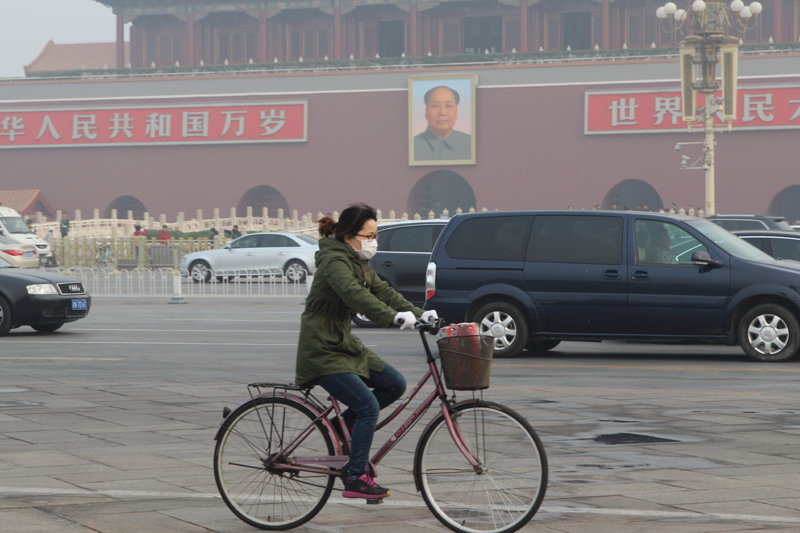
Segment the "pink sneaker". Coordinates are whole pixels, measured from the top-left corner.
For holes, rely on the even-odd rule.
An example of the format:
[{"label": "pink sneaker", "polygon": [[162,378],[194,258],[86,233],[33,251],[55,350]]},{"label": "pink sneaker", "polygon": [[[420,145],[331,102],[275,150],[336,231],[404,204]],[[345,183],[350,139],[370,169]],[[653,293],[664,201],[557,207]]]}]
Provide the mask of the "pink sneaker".
[{"label": "pink sneaker", "polygon": [[348,498],[355,498],[378,499],[387,497],[391,494],[389,490],[378,485],[368,473],[366,473],[354,481],[349,481],[348,477],[344,483],[343,497]]}]

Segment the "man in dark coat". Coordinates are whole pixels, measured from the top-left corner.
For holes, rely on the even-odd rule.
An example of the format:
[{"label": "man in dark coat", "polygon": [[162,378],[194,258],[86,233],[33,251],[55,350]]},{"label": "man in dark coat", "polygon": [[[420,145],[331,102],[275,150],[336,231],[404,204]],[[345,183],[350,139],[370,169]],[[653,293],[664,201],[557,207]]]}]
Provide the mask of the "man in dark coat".
[{"label": "man in dark coat", "polygon": [[61,237],[63,238],[67,237],[70,229],[70,221],[68,218],[66,213],[62,213],[62,217],[60,223],[60,229]]}]

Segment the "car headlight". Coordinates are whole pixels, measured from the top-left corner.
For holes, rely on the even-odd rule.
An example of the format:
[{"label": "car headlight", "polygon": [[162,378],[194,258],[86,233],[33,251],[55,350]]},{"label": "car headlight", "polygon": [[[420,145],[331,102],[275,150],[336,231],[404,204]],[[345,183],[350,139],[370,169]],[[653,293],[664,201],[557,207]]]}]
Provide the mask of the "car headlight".
[{"label": "car headlight", "polygon": [[28,294],[42,295],[43,294],[58,294],[57,290],[55,286],[51,284],[35,284],[29,285],[27,287]]}]

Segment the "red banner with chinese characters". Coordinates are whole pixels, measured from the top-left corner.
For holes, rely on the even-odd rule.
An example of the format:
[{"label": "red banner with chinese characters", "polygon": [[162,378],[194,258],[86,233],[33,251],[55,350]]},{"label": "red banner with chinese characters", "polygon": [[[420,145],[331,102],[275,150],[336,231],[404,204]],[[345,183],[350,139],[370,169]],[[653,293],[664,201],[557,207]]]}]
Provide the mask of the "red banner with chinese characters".
[{"label": "red banner with chinese characters", "polygon": [[199,105],[100,107],[34,110],[0,110],[0,148],[171,145],[282,142],[305,142],[307,138],[307,101],[235,105],[213,104]]},{"label": "red banner with chinese characters", "polygon": [[[681,119],[681,96],[679,88],[674,90],[594,92],[585,92],[585,134],[646,133],[677,131],[686,131],[688,125]],[[734,130],[779,129],[789,129],[800,128],[800,87],[774,87],[739,87],[737,95],[737,119],[732,123]],[[721,112],[715,115],[715,124],[725,126]],[[698,95],[697,106],[704,106],[704,100],[702,95]],[[702,127],[702,123],[696,122],[694,128]],[[717,92],[716,97],[722,96]]]}]

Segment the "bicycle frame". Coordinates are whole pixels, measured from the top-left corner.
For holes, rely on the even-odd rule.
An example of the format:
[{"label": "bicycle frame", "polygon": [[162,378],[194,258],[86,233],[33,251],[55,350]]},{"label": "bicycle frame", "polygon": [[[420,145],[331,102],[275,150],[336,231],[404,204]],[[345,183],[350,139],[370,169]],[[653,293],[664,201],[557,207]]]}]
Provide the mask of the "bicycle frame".
[{"label": "bicycle frame", "polygon": [[[425,330],[419,329],[427,355],[428,370],[409,394],[391,414],[377,424],[376,430],[382,429],[402,412],[428,381],[433,377],[435,389],[374,455],[370,462],[376,466],[427,411],[438,397],[441,402],[442,414],[449,432],[459,450],[473,467],[478,467],[479,460],[466,443],[457,424],[451,416],[445,388],[425,336]],[[307,390],[303,396],[287,393],[276,393],[273,389],[271,393],[260,394],[251,398],[279,396],[296,401],[313,411],[318,416],[293,440],[272,457],[288,458],[311,433],[317,422],[322,422],[334,440],[337,453],[342,451],[340,440],[327,417],[334,410],[336,414],[336,421],[342,428],[341,412],[338,402],[330,396],[331,405],[325,407]],[[334,476],[338,476],[349,459],[347,455],[294,457],[290,463],[274,463],[269,467],[287,472],[302,471]],[[222,432],[225,425],[220,430]]]}]

